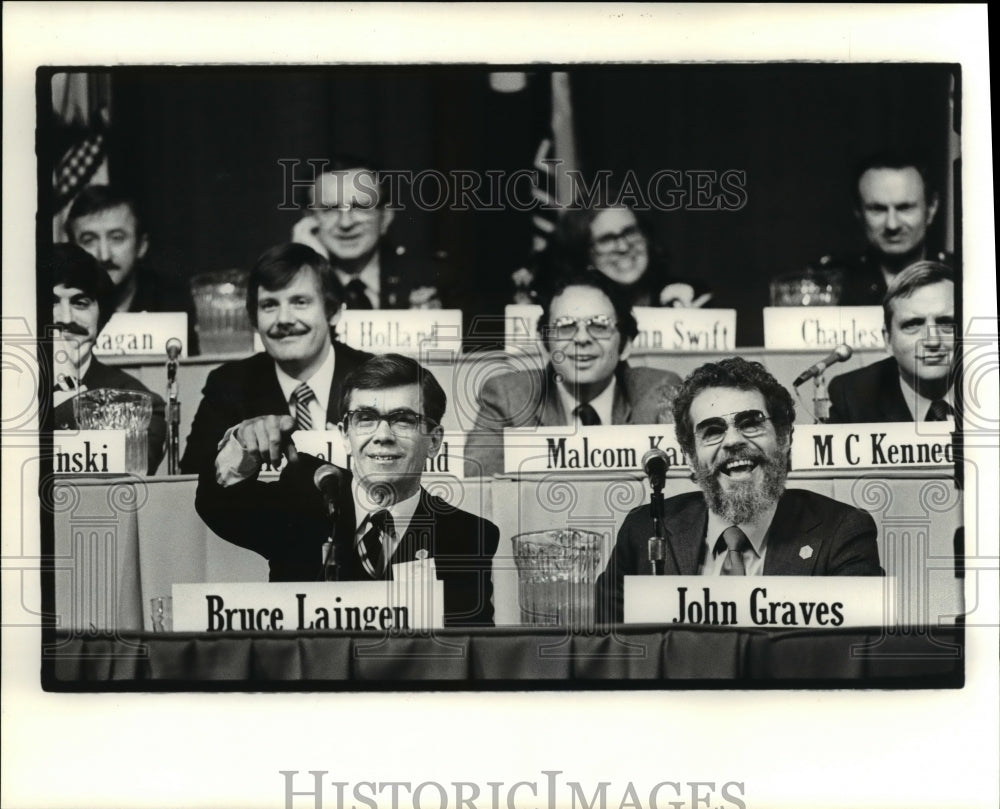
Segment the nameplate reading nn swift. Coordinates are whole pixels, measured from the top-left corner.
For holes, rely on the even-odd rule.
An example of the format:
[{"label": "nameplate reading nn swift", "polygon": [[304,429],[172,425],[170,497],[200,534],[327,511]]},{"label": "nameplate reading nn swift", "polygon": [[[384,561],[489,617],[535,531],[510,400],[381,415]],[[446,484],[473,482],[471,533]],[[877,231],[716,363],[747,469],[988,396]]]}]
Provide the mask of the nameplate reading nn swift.
[{"label": "nameplate reading nn swift", "polygon": [[687,462],[676,440],[672,424],[657,425],[608,425],[581,427],[546,427],[504,430],[504,469],[508,472],[595,471],[609,470],[614,471],[641,470],[643,457],[650,449],[659,448],[666,453],[670,467],[685,466]]},{"label": "nameplate reading nn swift", "polygon": [[800,307],[767,307],[763,308],[764,322],[764,346],[768,349],[829,349],[844,343],[854,349],[885,348],[885,342],[882,334],[883,320],[882,306],[804,306]]},{"label": "nameplate reading nn swift", "polygon": [[[881,577],[737,576],[626,576],[624,594],[624,622],[768,628],[809,628],[876,627],[893,622],[892,616],[887,613],[884,595],[887,579]],[[804,545],[802,552],[809,553],[809,545]]]},{"label": "nameplate reading nn swift", "polygon": [[402,577],[397,580],[370,582],[236,583],[207,583],[173,584],[173,630],[217,633],[246,631],[267,632],[298,631],[370,631],[375,632],[425,630],[443,627],[443,589],[441,581],[419,577]]}]

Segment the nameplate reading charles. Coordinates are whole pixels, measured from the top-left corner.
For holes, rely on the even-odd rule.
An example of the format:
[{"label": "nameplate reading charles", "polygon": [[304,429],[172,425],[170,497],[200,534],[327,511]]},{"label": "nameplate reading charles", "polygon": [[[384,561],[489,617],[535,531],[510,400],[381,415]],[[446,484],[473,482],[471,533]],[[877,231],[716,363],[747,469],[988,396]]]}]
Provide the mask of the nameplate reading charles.
[{"label": "nameplate reading charles", "polygon": [[94,356],[128,356],[167,355],[166,345],[169,340],[176,339],[181,343],[180,357],[187,357],[187,313],[137,312],[116,312],[99,334],[93,348]]},{"label": "nameplate reading charles", "polygon": [[913,422],[829,425],[797,425],[791,454],[792,470],[883,469],[922,467],[948,467],[954,465],[955,459],[952,436],[954,420],[939,422]]},{"label": "nameplate reading charles", "polygon": [[203,583],[173,584],[173,630],[214,633],[247,631],[262,632],[305,631],[370,631],[374,632],[426,630],[443,627],[443,586],[439,580],[423,581],[417,587],[412,579],[406,578],[398,581],[270,583]]},{"label": "nameplate reading charles", "polygon": [[462,310],[452,309],[389,310],[354,310],[348,309],[343,311],[336,328],[339,339],[353,348],[374,353],[390,353],[417,354],[429,350],[460,346],[462,337]]},{"label": "nameplate reading charles", "polygon": [[54,456],[53,471],[57,474],[123,474],[127,472],[126,461],[126,432],[122,430],[81,430],[77,431],[53,431],[53,450]]},{"label": "nameplate reading charles", "polygon": [[883,333],[883,309],[879,306],[818,306],[813,307],[767,307],[763,308],[764,322],[764,346],[768,349],[807,349],[828,350],[845,343],[853,349],[885,348]]},{"label": "nameplate reading charles", "polygon": [[[731,351],[735,344],[736,322],[736,310],[720,309],[634,307],[633,312],[637,320],[638,334],[633,343],[633,349],[647,353],[689,351]],[[505,346],[508,351],[523,351],[526,343],[537,339],[537,324],[543,310],[539,305],[520,304],[505,306]]]},{"label": "nameplate reading charles", "polygon": [[546,427],[504,430],[504,468],[506,472],[599,471],[641,470],[643,456],[651,449],[658,448],[665,452],[670,466],[686,466],[687,462],[676,440],[672,424],[657,425],[609,425],[578,427]]},{"label": "nameplate reading charles", "polygon": [[837,576],[825,577],[793,576],[626,576],[624,582],[624,622],[770,628],[811,628],[874,627],[890,623],[884,602],[888,579],[880,577]]}]

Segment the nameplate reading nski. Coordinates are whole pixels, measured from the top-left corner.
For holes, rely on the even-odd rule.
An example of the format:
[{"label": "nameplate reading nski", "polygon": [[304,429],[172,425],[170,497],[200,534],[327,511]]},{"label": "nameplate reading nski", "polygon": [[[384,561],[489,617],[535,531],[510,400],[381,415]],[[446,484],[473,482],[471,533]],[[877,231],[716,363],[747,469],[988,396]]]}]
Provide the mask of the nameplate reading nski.
[{"label": "nameplate reading nski", "polygon": [[180,356],[187,357],[187,313],[137,312],[116,312],[98,335],[93,348],[94,355],[99,356],[159,355],[167,356],[166,344],[170,339],[178,339],[181,344]]},{"label": "nameplate reading nski", "polygon": [[339,339],[351,347],[375,353],[389,353],[418,354],[425,351],[460,346],[462,337],[462,311],[455,309],[396,310],[347,310],[343,311],[336,328]]},{"label": "nameplate reading nski", "polygon": [[126,433],[122,430],[82,430],[78,431],[53,431],[53,471],[57,474],[81,474],[126,473]]},{"label": "nameplate reading nski", "polygon": [[814,628],[875,627],[890,623],[884,602],[888,579],[881,577],[816,576],[626,576],[624,594],[624,622],[774,628]]},{"label": "nameplate reading nski", "polygon": [[952,466],[955,461],[952,437],[954,426],[953,419],[941,422],[913,422],[833,425],[805,425],[796,427],[791,456],[793,470],[878,469],[890,469],[927,466],[944,467]]},{"label": "nameplate reading nski", "polygon": [[676,440],[672,424],[658,425],[609,425],[582,427],[548,427],[504,430],[504,471],[517,473],[526,472],[628,470],[640,470],[643,456],[652,448],[660,448],[666,453],[670,466],[686,466],[686,460]]},{"label": "nameplate reading nski", "polygon": [[[350,456],[347,455],[343,439],[337,429],[327,430],[295,431],[291,436],[297,450],[316,456],[323,461],[350,470]],[[447,430],[444,434],[440,450],[436,456],[425,461],[423,472],[427,474],[446,474],[458,477],[464,477],[464,459],[465,433]],[[265,479],[278,477],[281,467],[273,468],[268,464],[263,464],[260,477]]]},{"label": "nameplate reading nski", "polygon": [[426,630],[443,627],[443,590],[441,581],[421,581],[421,586],[415,588],[413,578],[397,581],[351,582],[255,583],[207,583],[173,584],[173,630],[216,633],[223,632],[254,631],[270,632],[322,630],[345,631],[390,631]]},{"label": "nameplate reading nski", "polygon": [[[736,310],[720,309],[633,307],[638,326],[638,334],[633,344],[636,350],[650,353],[686,351],[730,351],[734,345],[736,329]],[[540,306],[527,304],[505,306],[505,346],[508,351],[523,351],[526,343],[537,339],[537,326],[542,310]]]},{"label": "nameplate reading nski", "polygon": [[764,347],[770,349],[830,349],[845,343],[855,349],[884,348],[885,344],[882,333],[883,321],[883,309],[879,306],[819,306],[815,307],[767,307],[763,308],[764,322]]}]

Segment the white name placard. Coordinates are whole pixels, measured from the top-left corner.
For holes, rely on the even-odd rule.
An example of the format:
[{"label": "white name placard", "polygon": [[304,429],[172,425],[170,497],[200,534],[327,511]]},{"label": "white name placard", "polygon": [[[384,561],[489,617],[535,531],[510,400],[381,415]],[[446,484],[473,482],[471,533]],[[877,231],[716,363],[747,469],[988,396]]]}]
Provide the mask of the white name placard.
[{"label": "white name placard", "polygon": [[953,419],[940,422],[908,422],[892,423],[796,426],[791,457],[793,470],[818,469],[890,469],[904,467],[947,467],[953,465],[955,460],[952,438],[954,427]]},{"label": "white name placard", "polygon": [[504,468],[506,472],[597,471],[637,470],[641,468],[642,458],[651,448],[661,448],[666,454],[671,466],[686,466],[686,460],[676,441],[672,424],[658,425],[609,425],[582,427],[544,427],[528,429],[504,429]]},{"label": "white name placard", "polygon": [[873,627],[893,623],[895,618],[886,611],[886,590],[892,580],[881,577],[816,576],[626,576],[624,594],[624,622],[775,628],[814,628]]},{"label": "white name placard", "polygon": [[[350,457],[347,453],[343,440],[338,430],[295,431],[291,436],[297,450],[314,455],[324,461],[347,469],[351,468]],[[436,457],[426,460],[423,472],[427,474],[441,473],[464,478],[464,461],[465,433],[448,431],[444,434],[440,450]],[[262,479],[277,478],[280,470],[271,468],[269,464],[265,464],[261,472]]]},{"label": "white name placard", "polygon": [[461,346],[462,334],[462,310],[452,309],[389,310],[348,310],[343,311],[336,328],[339,339],[351,347],[373,353],[390,353],[418,354],[424,351],[449,348],[456,351]]},{"label": "white name placard", "polygon": [[77,431],[53,431],[53,471],[58,474],[81,474],[126,473],[126,434],[124,430],[81,430]]},{"label": "white name placard", "polygon": [[639,333],[633,344],[634,349],[649,352],[728,351],[734,349],[736,332],[736,310],[724,309],[634,307]]},{"label": "white name placard", "polygon": [[93,353],[98,356],[155,355],[167,356],[166,343],[173,338],[179,340],[182,346],[180,356],[184,357],[188,356],[187,335],[187,313],[135,312],[116,312],[99,334],[93,348]]},{"label": "white name placard", "polygon": [[885,348],[885,342],[882,334],[883,311],[880,306],[833,307],[767,307],[763,308],[764,322],[764,346],[769,349],[830,349],[843,343],[857,349]]},{"label": "white name placard", "polygon": [[207,583],[173,584],[173,630],[201,632],[334,630],[339,631],[372,631],[376,632],[424,630],[443,627],[443,589],[441,581],[409,576],[398,581],[351,582],[255,583]]},{"label": "white name placard", "polygon": [[[734,348],[736,331],[736,310],[718,309],[634,307],[639,332],[633,345],[635,349],[645,352],[710,351],[728,351]],[[537,324],[542,312],[541,306],[520,304],[505,306],[505,346],[507,351],[523,351],[534,342],[537,348]]]}]

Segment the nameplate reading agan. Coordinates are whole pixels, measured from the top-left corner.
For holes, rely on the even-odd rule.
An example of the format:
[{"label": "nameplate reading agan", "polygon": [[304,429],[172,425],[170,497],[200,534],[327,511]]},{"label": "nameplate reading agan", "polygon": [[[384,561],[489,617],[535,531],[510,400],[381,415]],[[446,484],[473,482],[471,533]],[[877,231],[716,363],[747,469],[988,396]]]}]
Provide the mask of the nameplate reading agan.
[{"label": "nameplate reading agan", "polygon": [[462,337],[462,311],[455,309],[398,310],[347,310],[343,311],[336,328],[339,339],[351,347],[374,353],[390,353],[418,354],[425,351],[460,346]]},{"label": "nameplate reading agan", "polygon": [[441,581],[407,578],[397,581],[363,582],[244,583],[207,583],[173,584],[173,630],[216,633],[247,631],[268,632],[323,630],[376,632],[425,630],[443,627],[443,589]]},{"label": "nameplate reading agan", "polygon": [[952,434],[954,427],[953,419],[941,422],[909,422],[891,423],[796,426],[791,456],[793,470],[884,469],[923,467],[950,467],[955,461]]},{"label": "nameplate reading agan", "polygon": [[53,471],[57,474],[83,474],[126,473],[126,434],[124,430],[81,430],[77,431],[53,431]]},{"label": "nameplate reading agan", "polygon": [[141,356],[156,355],[167,356],[166,345],[169,340],[176,339],[181,343],[180,357],[188,356],[187,335],[187,313],[137,312],[116,312],[99,334],[93,348],[93,353],[98,356]]},{"label": "nameplate reading agan", "polygon": [[504,430],[504,468],[506,472],[597,471],[641,470],[642,457],[652,448],[663,449],[671,466],[686,466],[686,460],[676,440],[672,424],[658,425],[610,425],[579,427],[548,427]]},{"label": "nameplate reading agan", "polygon": [[[732,350],[735,344],[736,324],[736,310],[720,309],[633,307],[638,326],[638,334],[633,344],[634,349],[647,353],[668,352],[711,351],[715,352]],[[512,352],[524,351],[526,345],[537,340],[537,324],[543,310],[537,305],[518,304],[505,307],[505,349]]]},{"label": "nameplate reading agan", "polygon": [[769,628],[812,628],[873,627],[891,624],[894,620],[887,610],[885,593],[891,579],[879,577],[816,576],[626,576],[624,594],[624,622]]},{"label": "nameplate reading agan", "polygon": [[767,307],[763,308],[764,322],[764,347],[770,349],[830,349],[845,343],[855,349],[884,348],[885,344],[882,333],[883,321],[883,311],[880,306],[830,307],[818,306],[814,307]]}]

